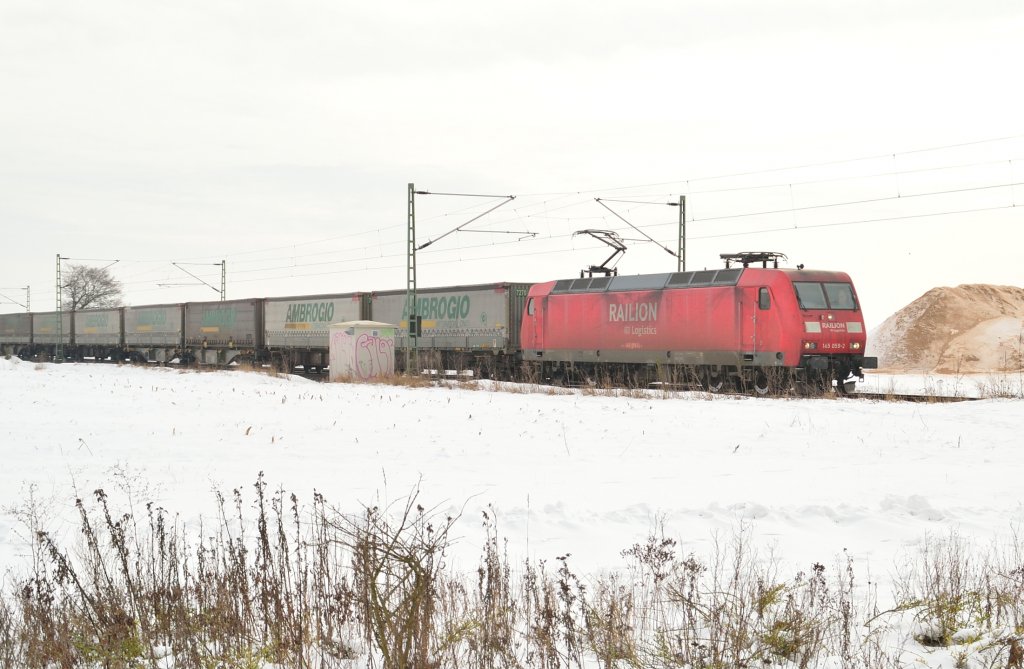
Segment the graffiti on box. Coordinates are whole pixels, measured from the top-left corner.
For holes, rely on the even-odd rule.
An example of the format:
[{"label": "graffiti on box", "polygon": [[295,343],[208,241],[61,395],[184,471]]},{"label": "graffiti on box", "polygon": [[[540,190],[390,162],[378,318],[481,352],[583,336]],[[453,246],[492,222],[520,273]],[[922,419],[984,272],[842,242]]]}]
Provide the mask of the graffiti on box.
[{"label": "graffiti on box", "polygon": [[337,364],[341,376],[347,375],[359,380],[366,380],[394,374],[395,370],[395,344],[393,328],[357,332],[350,328],[332,333],[331,349],[332,365]]},{"label": "graffiti on box", "polygon": [[394,348],[394,337],[386,338],[373,334],[361,333],[356,340],[354,351],[353,370],[360,379],[369,379],[394,374],[395,357]]}]

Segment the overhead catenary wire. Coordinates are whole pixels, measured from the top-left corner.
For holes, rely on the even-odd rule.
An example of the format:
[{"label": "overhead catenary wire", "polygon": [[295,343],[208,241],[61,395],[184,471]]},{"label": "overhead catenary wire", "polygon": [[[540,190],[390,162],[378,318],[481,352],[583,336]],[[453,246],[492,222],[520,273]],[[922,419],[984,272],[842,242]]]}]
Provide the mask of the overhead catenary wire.
[{"label": "overhead catenary wire", "polygon": [[[570,224],[604,219],[594,216],[583,216],[573,210],[594,199],[586,195],[598,192],[621,192],[664,185],[684,186],[688,195],[699,194],[756,192],[773,188],[785,188],[792,193],[795,186],[863,181],[972,168],[1007,165],[1011,178],[969,187],[938,189],[915,193],[906,191],[907,180],[899,178],[894,197],[848,199],[803,205],[795,197],[789,207],[766,207],[748,211],[716,213],[706,210],[709,215],[694,216],[692,206],[689,221],[697,226],[693,240],[746,236],[793,230],[792,226],[780,228],[765,221],[745,230],[702,230],[699,226],[781,214],[883,204],[890,202],[924,201],[930,198],[1008,189],[1010,206],[962,207],[944,207],[941,211],[874,217],[858,217],[849,221],[800,224],[800,230],[847,225],[865,225],[888,221],[912,221],[916,219],[1011,209],[1017,205],[1017,189],[1022,184],[1013,174],[1017,158],[980,161],[956,161],[937,166],[913,167],[893,158],[1022,139],[1024,135],[1011,135],[1002,137],[836,160],[813,162],[759,170],[742,170],[710,176],[640,185],[522,195],[507,216],[494,216],[478,227],[499,227],[511,221],[546,221],[547,233],[525,240],[461,244],[458,250],[468,260],[474,250],[490,247],[505,248],[508,243],[527,243],[534,250],[526,254],[487,255],[492,259],[549,253],[538,250],[545,244],[558,244],[561,248],[550,253],[564,253],[574,248],[565,242]],[[360,266],[362,271],[386,271],[401,254],[388,251],[400,247],[399,242],[387,240],[388,234],[405,226],[396,223],[317,239],[199,257],[194,259],[224,257],[242,265],[232,275],[245,273],[245,278],[234,277],[232,281],[256,282],[261,280],[299,278],[309,275],[299,269],[310,257],[324,260],[311,266],[326,268]],[[695,189],[697,184],[732,178],[765,175],[811,168],[887,159],[896,163],[896,169],[815,179],[784,181]],[[639,223],[638,227],[658,237],[657,231],[676,226],[676,221],[660,221],[653,223]],[[306,249],[331,243],[364,239],[369,243],[335,249]],[[162,264],[171,261],[156,259],[122,259],[122,263]],[[625,197],[660,199],[673,195],[663,194],[630,194]],[[455,215],[449,211],[423,220],[436,220]],[[634,201],[638,207],[663,203]],[[286,254],[274,253],[283,249],[303,251]],[[125,284],[145,285],[153,280],[143,280]],[[160,273],[158,268],[138,273]],[[81,258],[76,260],[94,262],[102,260]],[[535,202],[526,201],[531,197],[543,198]],[[280,276],[287,271],[293,276]]]},{"label": "overhead catenary wire", "polygon": [[[668,186],[767,174],[885,159],[890,159],[894,156],[906,156],[981,145],[1024,139],[1024,134],[1018,134],[965,142],[953,143],[900,151],[875,154],[850,158],[812,162],[754,170],[739,171],[708,176],[697,176],[666,181],[626,186],[618,186],[562,191],[552,191],[520,194],[519,199],[533,197],[549,197],[558,200],[574,197],[588,197],[596,193],[627,190],[657,186]],[[836,182],[895,175],[890,171],[866,175],[844,176],[821,180],[798,181],[764,185],[754,185],[721,189],[687,190],[687,195],[720,192],[738,192],[757,189]],[[402,228],[400,224],[297,244],[306,245]],[[994,164],[1001,161],[984,161],[984,162],[906,170],[901,170],[898,174],[904,174]],[[253,250],[198,257],[203,258],[225,257],[232,259],[244,254],[248,255],[264,251],[296,246],[289,244],[262,250]],[[517,212],[530,207],[546,207],[552,200],[545,200],[534,204],[525,204],[513,210]],[[438,216],[422,218],[420,223],[451,215],[457,212],[450,212]],[[580,200],[558,208],[566,208],[579,205]],[[475,207],[471,205],[456,211],[467,211]],[[537,215],[526,213],[525,217],[533,217]]]},{"label": "overhead catenary wire", "polygon": [[1003,188],[1012,188],[1017,186],[1024,185],[1023,183],[1005,183],[958,189],[949,189],[941,191],[935,191],[924,193],[914,193],[887,197],[838,202],[781,209],[760,211],[690,219],[693,222],[701,222],[725,220],[757,216],[777,214],[867,204],[873,204],[925,197],[973,192]]},{"label": "overhead catenary wire", "polygon": [[[27,308],[25,304],[19,302],[15,299],[9,296],[4,293],[0,293],[0,298],[6,300],[5,304],[7,303],[16,305],[23,308]],[[3,290],[8,290],[7,288]],[[25,288],[21,288],[22,290]]]},{"label": "overhead catenary wire", "polygon": [[[878,198],[867,200],[830,203],[799,208],[795,210],[806,210],[854,206],[859,204],[912,199],[910,198],[933,196],[1010,187],[1015,184],[997,184],[965,189],[951,189],[920,194],[911,194],[900,197]],[[919,215],[884,217],[842,223],[842,225],[854,225],[860,223],[882,222],[892,220],[907,220],[928,216],[936,216],[1004,209],[1008,207],[986,207],[956,210],[948,210]],[[759,215],[770,215],[789,212],[791,209],[774,209],[755,212],[748,212],[692,220],[699,223],[751,217]],[[238,270],[234,274],[246,274],[291,269],[295,265],[279,265],[277,266]],[[756,234],[761,230],[747,230],[747,231],[696,236],[692,239],[700,239],[722,237],[732,237]],[[513,243],[508,241],[502,242],[492,241],[487,243],[475,244],[460,247],[463,251],[492,246]],[[357,263],[366,262],[362,257],[344,260],[328,261],[311,264],[318,266],[323,266],[344,263]],[[648,229],[664,226],[675,225],[674,221],[642,226]],[[377,257],[382,259],[402,257],[400,252],[389,254],[381,254]],[[570,238],[571,234],[566,233],[561,235],[550,235],[542,239]],[[824,227],[831,224],[803,224],[802,228]],[[792,228],[770,228],[763,231],[780,231]],[[441,253],[449,253],[451,250],[442,250]],[[299,274],[295,276],[306,276],[306,274]]]},{"label": "overhead catenary wire", "polygon": [[[804,225],[795,230],[790,226],[749,231],[702,235],[698,235],[690,238],[696,240],[750,236],[767,233],[786,232],[819,228],[874,224],[895,221],[917,219],[1012,209],[1013,205],[942,211],[911,215],[883,217],[840,222]],[[570,246],[541,251],[533,250],[517,253],[507,253],[473,257],[469,260],[476,262],[523,257],[563,254],[573,252],[574,248]],[[371,270],[382,271],[402,268],[402,264],[383,265],[372,267],[364,263],[357,267],[318,272],[304,272],[295,274],[292,278],[306,278],[367,271]],[[515,242],[506,241],[468,246],[457,250],[461,252],[479,248],[507,245]],[[251,283],[267,280],[267,276],[242,279],[236,279],[235,283]],[[434,260],[424,259],[422,264],[431,265],[447,264],[449,260]],[[397,259],[404,257],[400,252],[383,257]],[[569,239],[571,234],[553,236],[551,239]],[[453,249],[433,252],[440,254],[449,254],[457,251]],[[362,261],[353,260],[346,262],[358,263]]]},{"label": "overhead catenary wire", "polygon": [[[746,237],[770,233],[790,233],[820,228],[866,225],[897,221],[908,221],[938,217],[1005,210],[1020,209],[1014,204],[1002,206],[940,211],[914,215],[894,216],[816,224],[805,224],[796,229],[789,226],[737,232],[695,235],[692,240]],[[344,274],[364,273],[368,271],[385,271],[401,269],[405,265],[400,262],[388,265],[371,265],[362,260],[354,260],[327,262],[322,265],[351,264],[355,266],[316,272],[298,272],[288,277],[264,276],[234,279],[232,283],[247,284],[270,280],[281,280],[285,278],[302,279]],[[534,257],[560,255],[575,252],[576,248],[572,244],[558,248],[542,250],[534,249],[517,253],[504,253],[468,258],[473,263],[524,257]],[[460,252],[481,248],[513,244],[513,241],[498,241],[461,247]],[[421,260],[422,264],[430,266],[448,264],[450,260],[444,259],[433,260],[428,257]],[[395,253],[382,255],[374,259],[380,261],[403,258],[405,254]],[[549,235],[546,240],[567,240],[571,238],[571,234]],[[159,288],[143,288],[133,292],[143,294],[164,290]],[[455,250],[425,251],[426,255],[451,253]],[[249,270],[250,273],[269,270]],[[293,265],[282,269],[295,269]]]},{"label": "overhead catenary wire", "polygon": [[791,226],[767,229],[739,232],[696,236],[691,239],[710,239],[745,236],[778,232],[791,232],[798,230],[858,225],[946,216],[1014,209],[1016,205],[1011,205],[955,210],[898,216],[892,216],[880,218],[815,224],[805,224],[795,229]]},{"label": "overhead catenary wire", "polygon": [[[734,177],[776,173],[786,171],[890,158],[894,156],[918,154],[1024,138],[1023,134],[942,145],[904,151],[875,154],[868,156],[816,162],[757,170],[740,171],[704,177],[692,177],[684,180],[668,181],[637,186],[621,186],[602,189],[607,191],[619,191],[634,188],[718,180]],[[551,199],[535,203],[524,203],[512,210],[520,217],[560,221],[597,220],[598,217],[570,217],[562,218],[530,213],[529,208],[545,207],[546,213],[578,206],[584,201],[579,200],[563,204],[553,209],[549,206],[550,202],[597,192],[601,189],[528,194],[519,198],[531,196],[555,196]],[[896,176],[892,170],[865,175],[855,175],[813,180],[771,184],[750,185],[720,189],[688,190],[688,194],[727,192],[736,192],[777,187],[788,187],[818,183],[833,183],[853,180]],[[240,256],[257,254],[262,252],[315,244],[367,235],[378,235],[384,231],[399,229],[405,227],[398,224],[308,241],[218,255],[234,260]],[[993,164],[1006,161],[985,161],[919,169],[901,170],[898,174],[906,174]],[[453,215],[453,211],[441,215],[422,219],[426,221]],[[315,254],[293,254],[281,257],[305,258]],[[499,217],[493,219],[489,225],[496,225],[509,219]],[[459,208],[460,212],[473,209],[475,205]],[[693,217],[691,221],[708,220],[712,219]],[[213,258],[219,256],[202,256],[202,258]],[[721,221],[725,217],[715,217]],[[316,254],[331,253],[321,251]]]},{"label": "overhead catenary wire", "polygon": [[[1013,208],[1012,204],[1007,207],[988,207],[941,211],[915,215],[880,217],[834,223],[814,224],[802,224],[802,229],[869,224],[889,221],[910,220],[928,217],[962,214]],[[1007,184],[993,184],[965,189],[950,189],[926,193],[905,195],[901,197],[879,198],[857,201],[848,201],[796,208],[800,210],[822,209],[888,201],[992,189],[1014,187],[1022,184],[1015,182]],[[313,265],[324,266],[360,263],[360,270],[337,270],[313,273],[304,272],[296,273],[290,278],[300,278],[352,271],[365,271],[370,268],[363,257],[317,263]],[[695,235],[692,240],[748,236],[772,232],[792,231],[790,226],[782,228],[768,228],[735,232]],[[774,209],[698,219],[694,222],[706,222],[775,214],[787,212],[788,209]],[[294,264],[235,271],[234,274],[260,274],[294,268]],[[513,243],[509,241],[464,245],[460,250],[464,251]],[[392,254],[378,253],[377,260],[385,261],[403,255],[397,252]],[[526,254],[511,254],[488,256],[489,260],[537,254],[531,252]],[[268,277],[254,277],[245,279],[235,279],[234,282],[257,282]],[[549,235],[542,239],[568,239],[571,235],[567,233],[559,235]],[[641,227],[652,229],[662,226],[674,225],[674,223],[666,222]],[[572,248],[562,248],[538,254],[564,253]],[[372,269],[381,270],[394,269],[399,265],[383,265]]]},{"label": "overhead catenary wire", "polygon": [[[691,177],[668,181],[656,182],[626,186],[583,189],[575,192],[580,195],[606,191],[626,190],[695,182],[710,181],[791,171],[884,159],[888,159],[894,156],[912,155],[1001,142],[1024,139],[1024,134],[1017,134],[985,139],[893,152],[888,152],[858,157],[805,163],[801,164],[735,172],[701,177]],[[551,192],[553,193],[526,193],[522,196],[539,195],[562,195],[566,193]]]},{"label": "overhead catenary wire", "polygon": [[606,205],[604,203],[601,198],[595,198],[595,201],[603,206],[614,215],[642,235],[648,240],[654,243],[674,257],[677,256],[676,252],[672,251],[662,244],[645,233],[639,228]]}]

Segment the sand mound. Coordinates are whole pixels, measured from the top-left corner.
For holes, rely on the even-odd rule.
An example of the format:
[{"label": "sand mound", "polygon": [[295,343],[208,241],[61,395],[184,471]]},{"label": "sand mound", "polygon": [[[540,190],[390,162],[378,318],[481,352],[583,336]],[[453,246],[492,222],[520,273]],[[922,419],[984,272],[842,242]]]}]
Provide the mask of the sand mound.
[{"label": "sand mound", "polygon": [[947,373],[969,373],[1020,370],[1024,362],[1024,290],[1018,287],[972,284],[933,289],[891,316],[869,335],[869,354],[878,356],[880,368],[903,371]]}]

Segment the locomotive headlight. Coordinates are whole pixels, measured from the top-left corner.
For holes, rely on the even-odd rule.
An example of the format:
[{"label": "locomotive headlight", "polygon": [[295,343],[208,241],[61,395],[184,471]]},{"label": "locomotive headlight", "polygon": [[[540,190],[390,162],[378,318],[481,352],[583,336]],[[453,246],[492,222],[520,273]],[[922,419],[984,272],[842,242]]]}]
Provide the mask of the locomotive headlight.
[{"label": "locomotive headlight", "polygon": [[861,344],[858,342],[853,342],[851,345],[851,349],[855,350],[859,350],[861,348]]},{"label": "locomotive headlight", "polygon": [[814,342],[805,341],[804,344],[804,349],[807,350],[814,350],[817,348],[817,344],[818,343]]}]

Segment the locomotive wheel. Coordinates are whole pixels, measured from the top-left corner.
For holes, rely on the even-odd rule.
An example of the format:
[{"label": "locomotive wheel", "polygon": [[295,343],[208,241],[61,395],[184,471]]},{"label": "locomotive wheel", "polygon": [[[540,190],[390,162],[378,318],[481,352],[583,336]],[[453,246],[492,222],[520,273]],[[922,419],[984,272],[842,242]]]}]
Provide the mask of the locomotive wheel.
[{"label": "locomotive wheel", "polygon": [[759,395],[767,395],[770,390],[770,382],[767,373],[763,370],[755,370],[752,376],[752,386],[755,393]]},{"label": "locomotive wheel", "polygon": [[855,392],[856,386],[856,382],[852,376],[845,379],[837,379],[836,389],[838,393],[846,395]]},{"label": "locomotive wheel", "polygon": [[721,392],[724,387],[726,380],[726,375],[723,369],[718,366],[711,366],[704,369],[704,387],[710,392],[714,393]]}]

